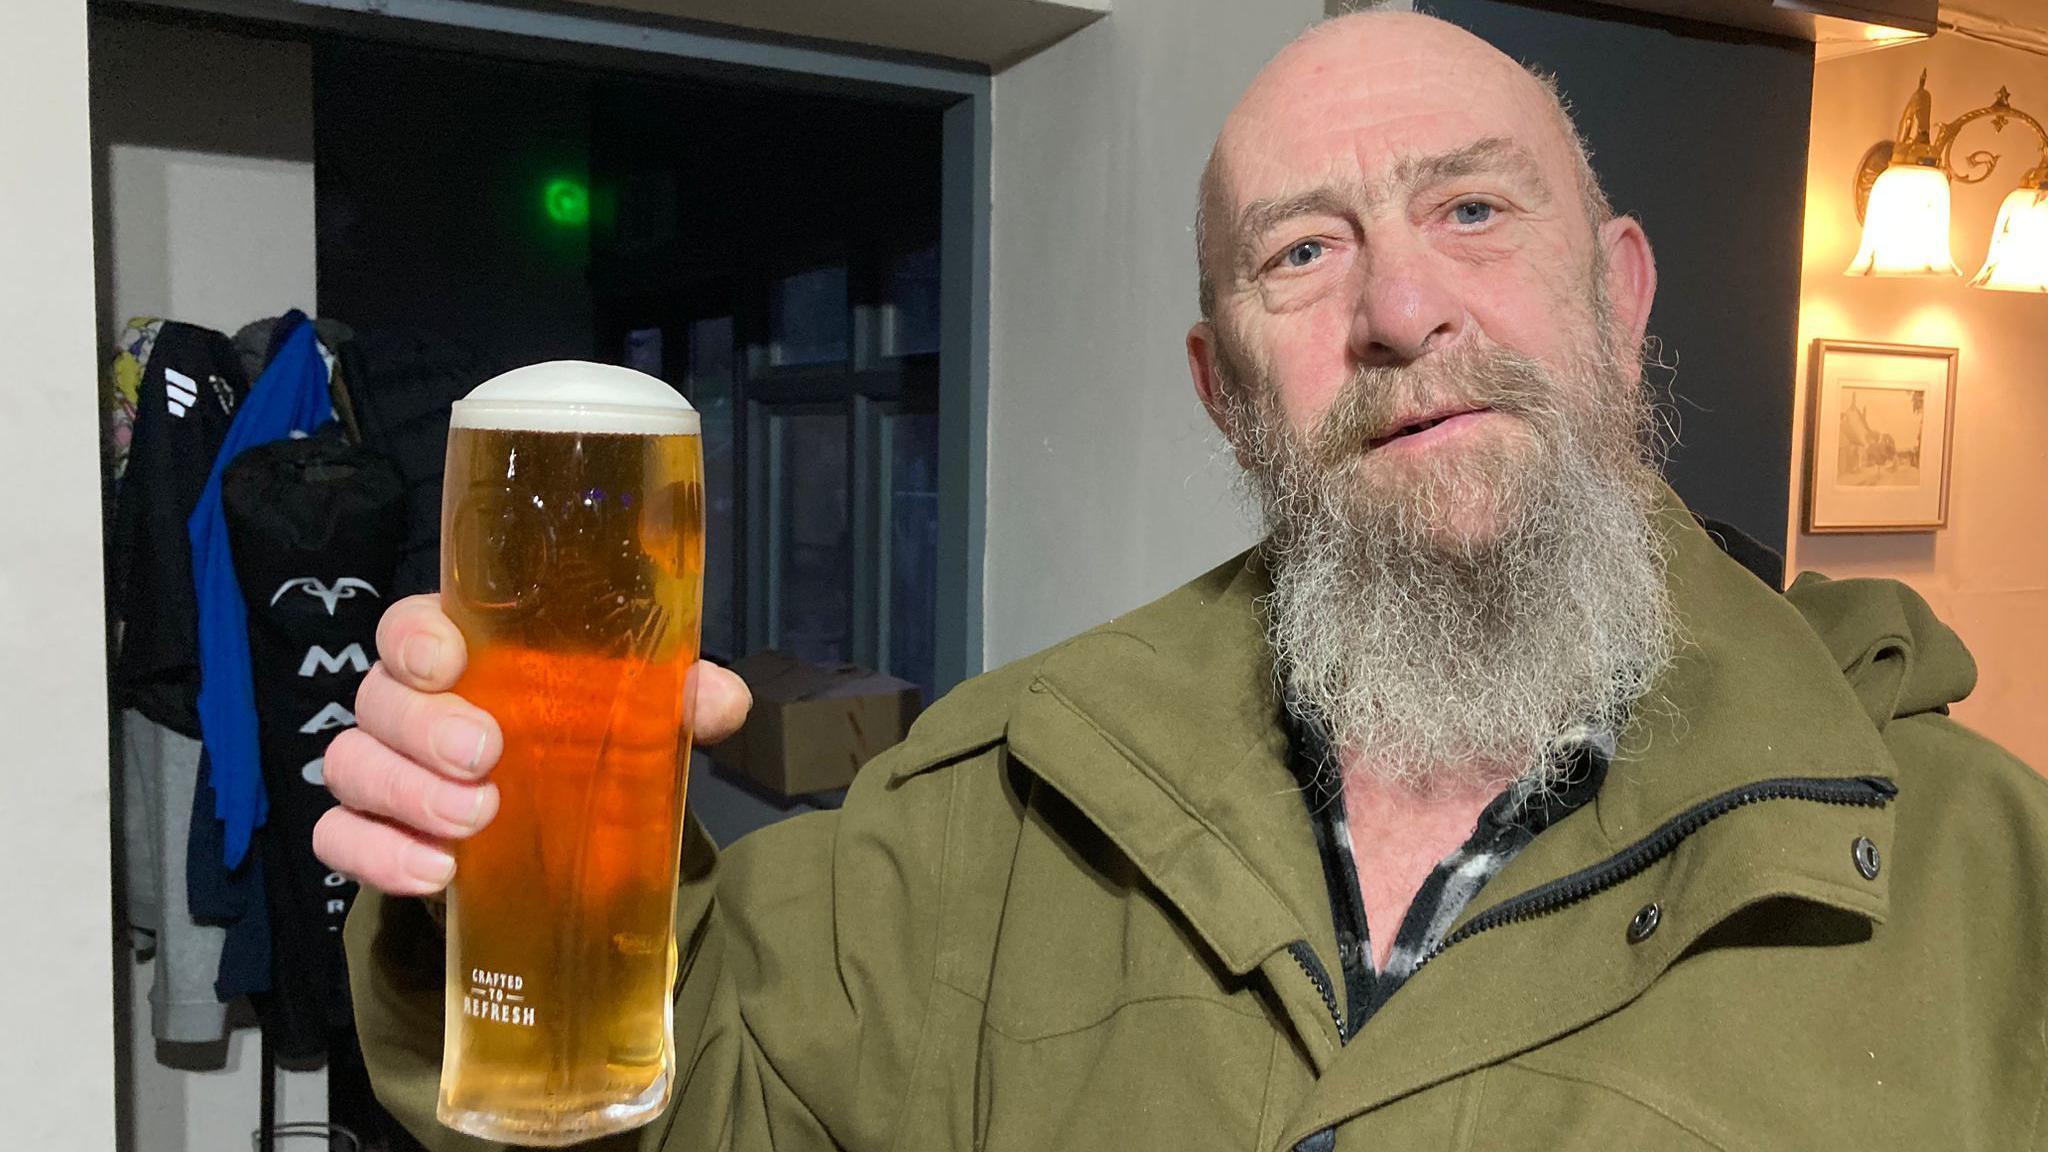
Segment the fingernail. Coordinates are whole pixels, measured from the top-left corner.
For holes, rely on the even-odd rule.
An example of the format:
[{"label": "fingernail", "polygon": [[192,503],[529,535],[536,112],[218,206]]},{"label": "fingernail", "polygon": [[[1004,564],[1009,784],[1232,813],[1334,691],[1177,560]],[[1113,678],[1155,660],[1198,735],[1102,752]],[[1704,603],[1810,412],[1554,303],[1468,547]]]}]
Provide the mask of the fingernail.
[{"label": "fingernail", "polygon": [[401,654],[402,663],[411,676],[423,680],[431,678],[439,661],[442,645],[438,638],[428,633],[416,633],[405,641]]},{"label": "fingernail", "polygon": [[421,844],[413,844],[408,851],[408,871],[415,879],[438,888],[445,886],[452,878],[455,871],[455,861],[449,854],[429,846]]},{"label": "fingernail", "polygon": [[435,731],[432,744],[436,753],[448,765],[473,775],[480,764],[486,741],[486,731],[473,720],[458,715],[442,719]]},{"label": "fingernail", "polygon": [[443,786],[434,790],[429,804],[435,814],[465,829],[474,829],[483,807],[483,796],[480,788]]}]

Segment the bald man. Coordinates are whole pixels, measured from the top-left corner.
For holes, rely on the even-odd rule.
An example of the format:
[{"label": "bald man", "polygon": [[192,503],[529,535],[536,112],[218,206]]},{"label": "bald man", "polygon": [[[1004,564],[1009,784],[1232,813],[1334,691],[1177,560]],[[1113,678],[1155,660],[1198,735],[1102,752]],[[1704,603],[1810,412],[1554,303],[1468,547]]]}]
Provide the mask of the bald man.
[{"label": "bald man", "polygon": [[[1946,718],[1975,678],[1967,652],[1910,591],[1891,582],[1803,579],[1785,594],[1729,558],[1662,482],[1638,358],[1657,279],[1643,228],[1610,212],[1555,90],[1473,36],[1426,17],[1386,13],[1330,21],[1276,56],[1225,123],[1199,194],[1200,318],[1185,340],[1196,393],[1235,451],[1267,533],[1262,545],[1146,608],[955,690],[856,781],[841,811],[778,824],[718,854],[694,828],[685,845],[674,1018],[681,1082],[663,1118],[604,1147],[703,1149],[1891,1149],[2048,1147],[2048,929],[2048,787],[2021,763]],[[409,601],[388,617],[354,738],[336,743],[326,776],[342,802],[318,837],[328,861],[386,891],[357,903],[348,938],[361,1033],[381,1094],[432,1148],[476,1147],[433,1123],[443,1012],[441,939],[429,900],[450,872],[445,846],[489,821],[496,724],[447,692],[462,667],[462,640],[431,601]],[[745,708],[741,689],[711,680],[721,729]]]}]

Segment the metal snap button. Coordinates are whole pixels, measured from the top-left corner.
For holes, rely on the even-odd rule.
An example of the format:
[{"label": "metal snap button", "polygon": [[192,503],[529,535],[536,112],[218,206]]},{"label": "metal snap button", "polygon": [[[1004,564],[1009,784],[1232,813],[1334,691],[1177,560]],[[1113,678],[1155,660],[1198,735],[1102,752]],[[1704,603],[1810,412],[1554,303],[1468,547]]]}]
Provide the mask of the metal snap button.
[{"label": "metal snap button", "polygon": [[1855,840],[1852,849],[1853,859],[1860,874],[1867,880],[1874,880],[1878,877],[1881,867],[1881,859],[1878,849],[1872,840],[1867,837],[1860,837]]},{"label": "metal snap button", "polygon": [[1654,902],[1645,905],[1633,917],[1628,927],[1627,938],[1631,944],[1640,944],[1655,933],[1661,921],[1661,907]]}]

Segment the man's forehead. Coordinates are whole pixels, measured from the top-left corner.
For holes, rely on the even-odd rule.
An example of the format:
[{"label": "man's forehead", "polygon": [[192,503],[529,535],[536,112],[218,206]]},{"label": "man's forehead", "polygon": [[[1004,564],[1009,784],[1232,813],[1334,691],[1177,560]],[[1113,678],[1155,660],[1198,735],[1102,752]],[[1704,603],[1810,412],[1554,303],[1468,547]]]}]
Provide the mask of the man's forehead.
[{"label": "man's forehead", "polygon": [[1221,191],[1236,203],[1291,193],[1295,187],[1361,182],[1376,184],[1397,178],[1429,159],[1489,140],[1509,141],[1546,170],[1561,162],[1567,142],[1548,109],[1548,97],[1541,85],[1516,63],[1477,37],[1432,18],[1390,13],[1348,18],[1316,31],[1285,50],[1260,74],[1225,124],[1216,148]]},{"label": "man's forehead", "polygon": [[1272,181],[1249,177],[1239,183],[1235,227],[1246,238],[1260,233],[1268,223],[1302,214],[1344,214],[1351,207],[1363,205],[1368,212],[1378,212],[1399,204],[1412,190],[1480,174],[1489,174],[1513,181],[1530,206],[1546,206],[1556,192],[1535,154],[1526,146],[1508,136],[1487,135],[1447,147],[1393,148],[1362,176],[1359,166],[1336,162],[1321,170],[1277,170]]}]

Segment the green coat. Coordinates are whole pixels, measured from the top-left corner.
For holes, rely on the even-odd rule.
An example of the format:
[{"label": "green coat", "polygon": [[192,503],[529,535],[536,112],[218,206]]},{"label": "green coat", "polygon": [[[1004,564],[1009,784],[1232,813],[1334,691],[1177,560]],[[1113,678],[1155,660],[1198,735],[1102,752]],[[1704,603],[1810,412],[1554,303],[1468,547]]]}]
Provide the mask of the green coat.
[{"label": "green coat", "polygon": [[[955,690],[859,777],[841,811],[802,816],[747,837],[717,857],[698,832],[686,844],[676,1033],[684,1079],[675,1104],[656,1124],[601,1146],[695,1152],[723,1149],[1340,1149],[2043,1149],[2048,1057],[2048,787],[2025,766],[1943,714],[1973,686],[1974,666],[1956,637],[1898,583],[1805,578],[1782,597],[1727,559],[1674,503],[1663,515],[1688,646],[1628,733],[1598,800],[1543,833],[1474,898],[1453,938],[1344,1046],[1330,1004],[1287,945],[1305,940],[1334,971],[1335,943],[1323,872],[1292,776],[1254,600],[1268,586],[1258,566],[1239,558],[1149,606]],[[442,1022],[441,938],[422,903],[363,894],[347,929],[361,1039],[381,1096],[434,1149],[482,1148],[433,1122]]]}]

